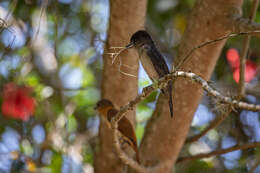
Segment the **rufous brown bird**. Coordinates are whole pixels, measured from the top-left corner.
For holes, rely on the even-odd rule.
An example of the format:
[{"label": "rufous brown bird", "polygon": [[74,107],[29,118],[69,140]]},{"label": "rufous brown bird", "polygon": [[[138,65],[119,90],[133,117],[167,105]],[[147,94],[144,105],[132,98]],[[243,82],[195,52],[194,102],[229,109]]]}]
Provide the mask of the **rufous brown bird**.
[{"label": "rufous brown bird", "polygon": [[[162,55],[158,49],[156,47],[151,37],[147,32],[143,30],[140,30],[136,32],[131,36],[130,43],[125,47],[128,48],[134,47],[137,51],[139,55],[139,58],[141,62],[144,69],[148,75],[150,79],[154,82],[160,78],[170,73],[170,72],[166,63]],[[173,113],[172,92],[172,81],[169,81],[168,85],[167,86],[167,91],[165,91],[165,89],[162,90],[163,94],[167,94],[169,98],[168,104],[169,104],[170,113],[171,117],[173,117]]]},{"label": "rufous brown bird", "polygon": [[[118,131],[120,132],[119,141],[122,149],[128,153],[129,153],[129,148],[133,148],[131,149],[134,150],[136,157],[137,162],[139,162],[140,163],[138,150],[136,137],[134,129],[130,121],[125,117],[123,117],[118,123]],[[118,112],[118,110],[116,109],[111,101],[106,99],[101,99],[103,100],[98,101],[95,107],[95,108],[99,113],[102,117],[103,116],[107,123],[109,127],[110,128],[111,128],[111,124],[110,124],[112,119]]]}]

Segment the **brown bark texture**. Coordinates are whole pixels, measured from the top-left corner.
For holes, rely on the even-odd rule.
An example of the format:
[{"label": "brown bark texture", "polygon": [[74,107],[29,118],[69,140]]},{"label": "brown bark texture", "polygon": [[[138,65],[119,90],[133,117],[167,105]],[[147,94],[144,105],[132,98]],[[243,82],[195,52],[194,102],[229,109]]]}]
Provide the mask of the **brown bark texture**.
[{"label": "brown bark texture", "polygon": [[[124,51],[113,64],[110,55],[106,54],[113,51],[111,47],[127,45],[132,34],[138,30],[144,28],[146,9],[146,0],[138,1],[140,0],[110,0],[110,20],[106,45],[105,46],[105,52],[103,58],[104,65],[103,68],[103,77],[101,89],[102,94],[102,98],[110,99],[117,107],[127,104],[128,102],[136,97],[138,89],[138,72],[139,66],[137,54],[133,51]],[[125,167],[116,155],[111,133],[111,132],[102,119],[99,132],[99,144],[96,150],[94,161],[94,165],[95,173],[121,173],[124,171]],[[126,115],[132,122],[134,125],[135,111],[129,111]],[[121,71],[137,76],[133,77],[120,73],[120,69]],[[121,58],[122,64],[125,64],[119,69],[119,58]],[[125,65],[131,67],[131,69],[126,67]]]},{"label": "brown bark texture", "polygon": [[[170,118],[169,110],[167,102],[167,98],[161,95],[158,99],[156,109],[148,123],[145,132],[140,148],[140,157],[143,164],[147,166],[152,166],[164,162],[170,163],[155,172],[162,173],[166,173],[171,171],[174,164],[184,143],[192,121],[195,112],[203,93],[200,86],[191,82],[186,79],[177,79],[174,85],[174,97],[173,101],[174,109],[174,117]],[[179,59],[175,60],[176,63],[189,52],[193,48],[204,42],[229,34],[233,29],[232,22],[234,13],[240,13],[243,0],[197,0],[195,5],[188,19],[188,23],[179,48]],[[196,50],[186,62],[182,65],[181,70],[187,71],[191,71],[201,76],[206,80],[209,80],[226,40],[223,40]]]}]

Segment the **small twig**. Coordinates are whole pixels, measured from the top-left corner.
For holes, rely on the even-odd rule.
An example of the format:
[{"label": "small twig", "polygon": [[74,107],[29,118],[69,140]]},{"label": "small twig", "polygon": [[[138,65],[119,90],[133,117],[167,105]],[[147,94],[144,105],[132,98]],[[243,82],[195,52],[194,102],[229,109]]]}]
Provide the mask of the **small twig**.
[{"label": "small twig", "polygon": [[229,34],[225,36],[220,37],[214,40],[207,41],[197,46],[196,46],[189,51],[183,58],[180,58],[180,62],[176,65],[176,70],[180,70],[178,69],[183,65],[181,64],[185,63],[194,51],[207,45],[213,44],[219,41],[221,41],[228,38],[235,37],[241,35],[246,35],[254,33],[260,33],[260,30],[256,30],[254,31],[250,31],[237,33]]},{"label": "small twig", "polygon": [[[246,35],[243,42],[243,47],[240,59],[240,65],[239,82],[239,98],[240,98],[244,97],[245,93],[245,76],[246,64],[246,60],[248,52],[250,42],[251,38],[251,36],[250,35]],[[253,3],[251,11],[250,18],[249,16],[251,22],[254,21],[256,14],[259,3],[259,0],[254,0]]]},{"label": "small twig", "polygon": [[112,61],[112,63],[113,65],[116,59],[123,51],[127,49],[126,47],[111,47],[110,49],[116,50],[114,49],[119,49],[119,51],[114,53],[105,53],[111,55]]},{"label": "small twig", "polygon": [[127,49],[126,47],[112,47],[109,49],[115,49],[113,50],[119,49],[119,50],[118,52],[106,53],[106,54],[110,55],[110,57],[112,60],[112,64],[114,64],[114,61],[115,63],[117,57],[119,57],[119,72],[127,76],[133,77],[137,78],[138,77],[132,74],[128,73],[127,73],[121,70],[121,67],[124,66],[130,69],[134,69],[133,68],[125,64],[123,64],[121,58],[119,56],[123,51]]},{"label": "small twig", "polygon": [[224,149],[217,150],[212,152],[200,154],[194,155],[193,156],[181,157],[177,160],[177,163],[181,163],[181,162],[194,160],[199,159],[206,158],[214,156],[223,154],[238,150],[242,150],[258,147],[260,146],[260,142],[253,142],[255,143],[251,143],[242,145],[235,145],[235,146]]},{"label": "small twig", "polygon": [[48,4],[48,0],[43,0],[41,7],[40,13],[40,17],[38,26],[34,37],[34,39],[35,41],[40,31],[41,24],[41,20],[44,12],[46,9]]},{"label": "small twig", "polygon": [[202,137],[203,136],[207,134],[211,129],[215,128],[223,122],[230,113],[232,110],[232,109],[230,106],[227,111],[223,114],[217,118],[212,122],[211,122],[209,126],[207,127],[202,131],[198,134],[186,139],[185,144],[191,143],[196,141]]},{"label": "small twig", "polygon": [[254,173],[256,169],[260,164],[260,160],[258,159],[251,168],[248,172],[249,173]]}]

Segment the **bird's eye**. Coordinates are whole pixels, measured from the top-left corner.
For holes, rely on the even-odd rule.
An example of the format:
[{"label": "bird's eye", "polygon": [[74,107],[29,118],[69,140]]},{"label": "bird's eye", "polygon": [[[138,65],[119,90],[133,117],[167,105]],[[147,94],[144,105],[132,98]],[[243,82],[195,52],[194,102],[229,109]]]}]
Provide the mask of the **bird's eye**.
[{"label": "bird's eye", "polygon": [[150,47],[148,44],[144,44],[143,43],[142,48],[147,50],[151,48]]}]

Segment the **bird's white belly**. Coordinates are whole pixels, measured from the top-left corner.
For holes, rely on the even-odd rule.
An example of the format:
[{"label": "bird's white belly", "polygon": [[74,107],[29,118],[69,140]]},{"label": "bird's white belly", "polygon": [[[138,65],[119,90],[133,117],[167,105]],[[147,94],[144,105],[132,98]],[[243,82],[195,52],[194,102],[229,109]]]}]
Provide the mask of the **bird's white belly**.
[{"label": "bird's white belly", "polygon": [[152,63],[152,62],[148,56],[147,57],[146,53],[144,53],[140,56],[140,60],[144,69],[148,75],[151,80],[155,80],[159,79],[159,76],[155,69],[153,64]]}]

